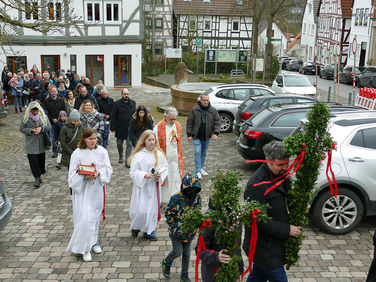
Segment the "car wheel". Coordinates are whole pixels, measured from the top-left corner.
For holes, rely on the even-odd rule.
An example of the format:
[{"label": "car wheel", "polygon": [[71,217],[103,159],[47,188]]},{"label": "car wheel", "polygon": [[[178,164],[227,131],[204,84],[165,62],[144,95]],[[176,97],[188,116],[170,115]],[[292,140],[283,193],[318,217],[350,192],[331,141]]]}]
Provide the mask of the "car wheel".
[{"label": "car wheel", "polygon": [[329,189],[319,195],[313,207],[312,215],[315,222],[318,227],[327,232],[333,234],[345,234],[351,231],[360,224],[364,213],[364,208],[362,202],[356,193],[346,188],[338,187],[338,194],[337,198],[331,195]]},{"label": "car wheel", "polygon": [[233,121],[232,117],[229,114],[225,113],[219,113],[221,124],[221,133],[223,133],[230,132],[232,127]]}]

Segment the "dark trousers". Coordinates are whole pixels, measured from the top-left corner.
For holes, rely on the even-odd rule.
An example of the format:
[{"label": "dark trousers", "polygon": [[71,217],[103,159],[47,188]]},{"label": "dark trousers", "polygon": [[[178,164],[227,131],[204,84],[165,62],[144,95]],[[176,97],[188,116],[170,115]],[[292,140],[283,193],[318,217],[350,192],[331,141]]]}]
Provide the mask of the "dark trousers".
[{"label": "dark trousers", "polygon": [[124,153],[123,145],[124,141],[126,141],[126,150],[125,157],[125,161],[126,163],[131,154],[133,149],[132,143],[128,135],[128,138],[125,140],[126,139],[121,139],[117,138],[117,147],[119,155],[119,159],[123,159],[123,151]]},{"label": "dark trousers", "polygon": [[264,269],[254,264],[253,265],[252,273],[248,276],[247,281],[248,282],[267,282],[265,281],[274,282],[286,282],[288,281],[287,276],[285,270],[283,266],[280,267],[275,269],[269,270]]},{"label": "dark trousers", "polygon": [[29,154],[27,155],[32,174],[33,174],[34,178],[38,178],[42,176],[40,175],[46,173],[45,168],[45,153],[40,153],[42,154]]},{"label": "dark trousers", "polygon": [[366,280],[367,282],[376,281],[376,232],[374,232],[373,239],[374,250],[374,254],[372,262],[368,273],[367,280]]},{"label": "dark trousers", "polygon": [[174,260],[182,255],[182,268],[181,272],[182,274],[186,274],[188,273],[190,257],[191,249],[191,242],[189,242],[185,243],[175,239],[171,239],[172,243],[173,249],[168,255],[165,259],[166,263],[170,265],[171,265]]}]

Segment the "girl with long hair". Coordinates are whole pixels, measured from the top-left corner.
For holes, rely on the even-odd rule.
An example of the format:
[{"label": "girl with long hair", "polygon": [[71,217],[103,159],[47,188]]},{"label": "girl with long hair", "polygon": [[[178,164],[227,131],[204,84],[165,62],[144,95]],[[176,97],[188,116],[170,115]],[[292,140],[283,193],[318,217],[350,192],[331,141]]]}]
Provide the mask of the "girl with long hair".
[{"label": "girl with long hair", "polygon": [[155,134],[152,130],[145,130],[140,137],[134,150],[128,160],[130,167],[130,175],[134,183],[132,191],[129,216],[131,221],[130,230],[131,228],[133,238],[136,238],[140,231],[144,233],[144,238],[153,241],[158,241],[157,237],[155,233],[156,228],[161,216],[160,212],[161,186],[168,174],[168,165],[165,155],[159,146],[157,138]]},{"label": "girl with long hair", "polygon": [[142,105],[139,105],[137,109],[131,120],[129,127],[129,136],[131,140],[133,148],[134,147],[135,147],[137,143],[138,140],[143,132],[148,129],[152,130],[153,129],[152,124],[152,120],[148,118],[147,113],[146,107]]}]

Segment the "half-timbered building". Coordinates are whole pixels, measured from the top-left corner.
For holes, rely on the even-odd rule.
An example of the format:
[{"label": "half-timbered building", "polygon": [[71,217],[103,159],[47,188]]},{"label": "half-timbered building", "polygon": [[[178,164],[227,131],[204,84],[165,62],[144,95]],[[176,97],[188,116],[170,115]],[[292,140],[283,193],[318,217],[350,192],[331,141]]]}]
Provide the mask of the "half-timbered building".
[{"label": "half-timbered building", "polygon": [[160,55],[165,54],[166,48],[172,48],[174,43],[173,36],[173,0],[144,0],[145,22],[145,39],[146,49],[151,51],[151,55]]},{"label": "half-timbered building", "polygon": [[314,61],[314,51],[316,40],[317,30],[316,26],[317,20],[317,12],[319,0],[307,0],[305,8],[302,22],[301,35],[301,41],[300,52],[299,57],[306,61]]},{"label": "half-timbered building", "polygon": [[[142,44],[144,39],[143,8],[143,0],[128,1],[124,0],[71,0],[74,14],[79,18],[78,22],[64,29],[43,34],[26,28],[14,28],[15,32],[14,39],[11,44],[13,54],[9,52],[5,54],[0,54],[0,60],[6,61],[11,69],[15,69],[21,66],[25,69],[30,69],[35,63],[43,73],[43,71],[56,72],[61,69],[68,70],[81,75],[86,75],[94,85],[98,80],[102,80],[106,86],[124,86],[131,85],[136,86],[141,85],[141,70]],[[40,5],[48,8],[47,14],[52,22],[61,17],[61,13],[72,13],[71,9],[65,9],[63,0],[49,0],[42,3],[50,2],[48,6]],[[27,14],[27,9],[17,10],[8,7],[7,13],[13,17],[29,23],[35,21],[35,18],[47,11],[35,11],[31,14]],[[30,5],[35,2],[41,4],[40,0],[26,0],[24,5]]]},{"label": "half-timbered building", "polygon": [[350,34],[352,13],[351,8],[352,0],[320,0],[318,11],[318,30],[317,39],[319,50],[318,58],[321,63],[327,64],[335,61],[336,47],[339,43],[341,64],[346,65],[348,60],[349,44],[349,40]]},{"label": "half-timbered building", "polygon": [[195,50],[196,38],[199,38],[198,42],[202,47],[207,48],[234,49],[238,48],[243,49],[250,49],[252,44],[252,32],[253,10],[247,5],[243,5],[243,0],[174,0],[174,27],[176,35],[176,41],[175,46],[185,49],[192,48]]}]

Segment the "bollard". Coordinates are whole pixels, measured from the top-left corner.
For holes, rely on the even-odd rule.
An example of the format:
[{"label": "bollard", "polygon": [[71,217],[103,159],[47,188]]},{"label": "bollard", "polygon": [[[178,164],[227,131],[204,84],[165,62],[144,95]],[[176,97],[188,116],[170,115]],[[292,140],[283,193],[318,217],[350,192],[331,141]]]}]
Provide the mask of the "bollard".
[{"label": "bollard", "polygon": [[330,100],[331,93],[331,89],[330,85],[328,91],[328,96],[327,101],[329,104]]},{"label": "bollard", "polygon": [[352,105],[352,92],[349,92],[348,101],[348,105]]}]

